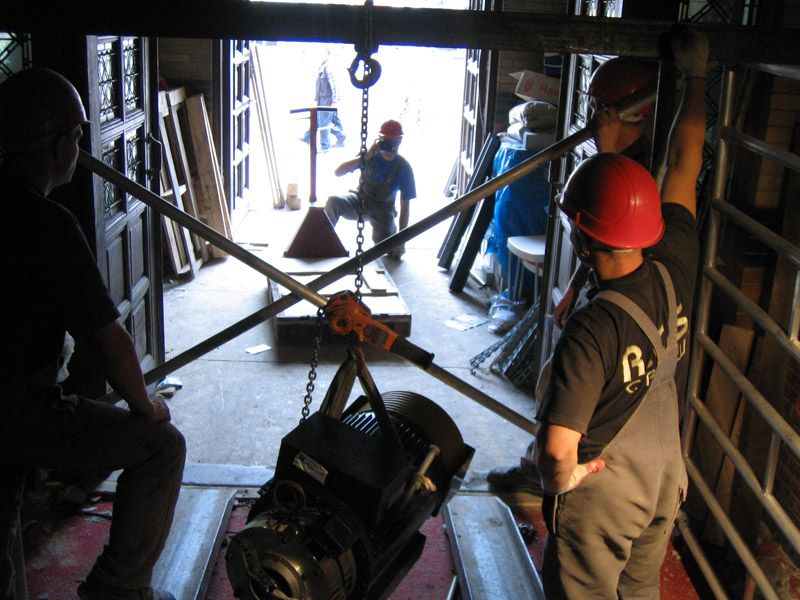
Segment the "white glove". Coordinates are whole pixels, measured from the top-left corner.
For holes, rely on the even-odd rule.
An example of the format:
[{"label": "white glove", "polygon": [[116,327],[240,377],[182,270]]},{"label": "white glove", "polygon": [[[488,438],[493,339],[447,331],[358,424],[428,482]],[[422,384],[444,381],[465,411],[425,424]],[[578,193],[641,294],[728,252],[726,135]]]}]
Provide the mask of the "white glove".
[{"label": "white glove", "polygon": [[685,27],[680,29],[673,34],[671,40],[671,46],[676,66],[686,78],[693,77],[706,78],[708,67],[709,41],[704,33],[692,28]]},{"label": "white glove", "polygon": [[562,494],[570,491],[577,487],[585,478],[591,474],[597,473],[601,471],[605,468],[605,461],[601,458],[590,460],[588,463],[578,464],[573,471],[566,487],[554,493],[557,494]]}]

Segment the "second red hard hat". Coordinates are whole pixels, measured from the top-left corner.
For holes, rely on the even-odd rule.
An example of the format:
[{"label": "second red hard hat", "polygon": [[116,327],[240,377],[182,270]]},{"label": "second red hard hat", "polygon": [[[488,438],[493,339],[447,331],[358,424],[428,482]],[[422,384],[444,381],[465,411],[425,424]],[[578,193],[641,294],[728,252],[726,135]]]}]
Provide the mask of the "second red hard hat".
[{"label": "second red hard hat", "polygon": [[[599,103],[616,107],[620,103],[631,98],[645,88],[655,83],[657,76],[657,68],[655,64],[623,57],[616,57],[608,60],[599,66],[592,75],[587,91],[588,95],[596,99]],[[652,106],[643,110],[641,114],[647,114],[653,111]]]},{"label": "second red hard hat", "polygon": [[661,240],[665,227],[661,211],[661,198],[656,182],[647,170],[637,162],[619,154],[601,153],[584,160],[568,179],[564,192],[559,202],[560,207],[578,228],[590,237],[611,248],[624,249],[648,248]]}]

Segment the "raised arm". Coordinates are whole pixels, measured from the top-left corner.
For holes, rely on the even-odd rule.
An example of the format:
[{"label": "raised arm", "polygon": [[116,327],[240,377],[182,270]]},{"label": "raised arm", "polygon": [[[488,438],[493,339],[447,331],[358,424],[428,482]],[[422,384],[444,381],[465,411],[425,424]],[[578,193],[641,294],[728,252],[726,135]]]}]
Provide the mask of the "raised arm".
[{"label": "raised arm", "polygon": [[[334,174],[339,177],[357,170],[360,166],[360,156],[355,157],[342,163],[335,169]],[[378,144],[376,141],[368,150],[364,159],[367,161],[371,160],[375,155],[378,150]]]},{"label": "raised arm", "polygon": [[696,216],[696,186],[702,163],[702,153],[706,127],[705,110],[705,90],[708,56],[708,39],[704,34],[692,29],[686,28],[675,34],[672,39],[672,49],[676,64],[683,76],[683,91],[681,101],[670,134],[667,159],[667,166],[662,185],[661,194],[663,203],[674,203],[683,205]]}]

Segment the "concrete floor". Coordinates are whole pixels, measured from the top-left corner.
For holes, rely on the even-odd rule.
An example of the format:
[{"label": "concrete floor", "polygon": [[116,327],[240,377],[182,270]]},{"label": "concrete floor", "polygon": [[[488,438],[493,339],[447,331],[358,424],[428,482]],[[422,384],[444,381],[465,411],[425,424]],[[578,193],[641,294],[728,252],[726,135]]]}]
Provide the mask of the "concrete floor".
[{"label": "concrete floor", "polygon": [[[184,385],[170,402],[174,422],[185,434],[188,445],[188,462],[243,465],[274,466],[282,437],[294,428],[300,419],[312,352],[311,346],[276,342],[272,322],[265,322],[173,373]],[[494,290],[480,288],[471,280],[460,295],[448,290],[449,274],[438,267],[436,255],[450,224],[446,221],[408,243],[403,261],[384,263],[412,314],[411,341],[436,355],[435,363],[521,414],[531,418],[534,409],[531,397],[488,369],[490,358],[474,375],[470,373],[469,359],[498,339],[484,324],[464,332],[448,327],[444,321],[465,314],[486,316],[487,300]],[[203,266],[194,281],[166,285],[164,297],[167,360],[267,304],[267,278],[231,257]],[[496,466],[515,464],[531,437],[526,432],[396,356],[377,350],[368,353],[368,365],[379,389],[411,391],[426,396],[444,408],[456,422],[466,443],[476,448],[468,480],[479,489],[485,472]],[[269,263],[284,253],[306,211],[306,205],[300,210],[264,208],[250,211],[235,229],[234,239]],[[345,348],[337,343],[325,343],[322,349],[311,410],[317,409],[334,374],[345,357]],[[348,249],[355,248],[355,223],[340,221],[337,234]],[[442,201],[426,201],[426,214],[412,213],[412,222],[445,205]],[[270,349],[253,355],[245,350],[262,343]],[[342,289],[352,288],[352,277],[341,279]]]}]

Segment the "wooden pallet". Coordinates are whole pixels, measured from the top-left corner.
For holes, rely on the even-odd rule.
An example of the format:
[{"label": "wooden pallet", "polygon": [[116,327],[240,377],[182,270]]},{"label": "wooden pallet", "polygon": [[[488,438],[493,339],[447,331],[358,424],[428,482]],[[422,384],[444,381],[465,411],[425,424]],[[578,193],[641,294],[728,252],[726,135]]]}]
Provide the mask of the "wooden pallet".
[{"label": "wooden pallet", "polygon": [[[364,285],[362,289],[362,298],[376,320],[390,327],[400,335],[406,337],[411,334],[411,315],[408,307],[391,277],[380,262],[376,261],[365,266],[363,271]],[[272,320],[277,341],[285,342],[308,342],[314,339],[316,331],[317,307],[306,301],[302,300],[275,316]],[[342,263],[347,258],[311,259],[297,259],[283,258],[273,263],[275,267],[301,283],[307,284]],[[330,295],[346,289],[353,289],[354,275],[345,277],[319,291],[324,295]],[[268,286],[268,301],[273,302],[288,294],[288,290],[271,279]],[[324,337],[328,338],[332,335],[327,329],[323,328]]]}]

